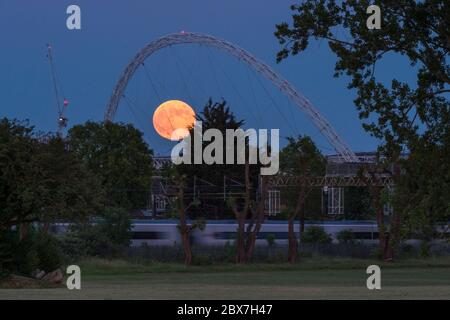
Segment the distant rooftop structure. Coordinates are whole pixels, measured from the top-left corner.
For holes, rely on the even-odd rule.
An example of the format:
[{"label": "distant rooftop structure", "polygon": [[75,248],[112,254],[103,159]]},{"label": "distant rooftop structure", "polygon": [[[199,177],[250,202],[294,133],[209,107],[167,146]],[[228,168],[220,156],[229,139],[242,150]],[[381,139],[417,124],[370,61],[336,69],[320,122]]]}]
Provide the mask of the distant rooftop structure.
[{"label": "distant rooftop structure", "polygon": [[377,156],[376,152],[360,152],[355,154],[359,161],[360,162],[342,162],[340,155],[332,155],[326,156],[327,163],[326,170],[326,176],[356,176],[359,170],[363,166],[372,165],[377,162]]},{"label": "distant rooftop structure", "polygon": [[[359,161],[365,163],[375,163],[376,161],[376,153],[377,152],[374,151],[370,152],[356,152],[355,154]],[[341,162],[342,164],[342,161],[339,155],[330,155],[326,156],[326,157],[328,163],[332,162],[335,163]]]},{"label": "distant rooftop structure", "polygon": [[169,164],[171,161],[171,157],[169,156],[155,156],[154,158],[153,156],[153,161],[155,169],[160,170],[165,164]]}]

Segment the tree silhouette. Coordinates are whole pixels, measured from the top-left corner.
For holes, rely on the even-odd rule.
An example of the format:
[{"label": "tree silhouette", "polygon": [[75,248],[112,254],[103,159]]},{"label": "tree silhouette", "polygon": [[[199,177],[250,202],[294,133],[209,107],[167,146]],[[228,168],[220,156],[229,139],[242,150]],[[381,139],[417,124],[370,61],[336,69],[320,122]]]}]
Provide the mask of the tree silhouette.
[{"label": "tree silhouette", "polygon": [[[355,105],[365,130],[380,140],[379,154],[384,169],[395,168],[392,172],[396,187],[391,199],[394,209],[390,239],[398,239],[389,243],[390,261],[393,257],[394,248],[398,243],[400,226],[407,222],[422,221],[418,225],[421,229],[425,221],[429,229],[436,230],[436,222],[448,221],[450,217],[450,199],[442,194],[442,190],[449,190],[450,178],[450,103],[448,99],[450,91],[450,69],[448,55],[450,48],[450,5],[448,1],[440,0],[415,1],[411,0],[386,0],[381,3],[381,29],[369,30],[366,26],[368,1],[318,1],[308,0],[290,7],[293,12],[292,23],[281,23],[277,25],[275,35],[282,46],[277,56],[278,63],[291,55],[296,55],[307,49],[312,40],[324,40],[337,58],[333,75],[349,77],[348,88],[356,91]],[[414,84],[397,79],[394,70],[390,82],[383,81],[387,76],[377,71],[377,66],[393,55],[403,57],[411,66],[410,71],[417,78]]]}]

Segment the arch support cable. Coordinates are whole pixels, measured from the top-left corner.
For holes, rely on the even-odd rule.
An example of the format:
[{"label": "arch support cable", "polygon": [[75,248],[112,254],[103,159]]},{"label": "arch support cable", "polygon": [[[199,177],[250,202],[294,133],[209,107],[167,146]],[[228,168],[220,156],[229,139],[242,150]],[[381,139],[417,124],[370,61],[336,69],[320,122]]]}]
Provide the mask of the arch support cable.
[{"label": "arch support cable", "polygon": [[266,64],[255,57],[245,50],[231,43],[206,34],[182,32],[165,36],[154,41],[142,48],[126,67],[115,87],[108,103],[104,118],[105,121],[113,121],[121,98],[126,88],[129,81],[141,64],[151,55],[157,51],[173,45],[188,44],[200,44],[216,48],[227,53],[244,62],[270,81],[307,115],[319,131],[329,142],[332,145],[339,156],[341,162],[359,162],[358,158],[350,149],[345,141],[339,136],[331,125],[317,110],[308,99],[299,92],[285,79],[279,75]]}]

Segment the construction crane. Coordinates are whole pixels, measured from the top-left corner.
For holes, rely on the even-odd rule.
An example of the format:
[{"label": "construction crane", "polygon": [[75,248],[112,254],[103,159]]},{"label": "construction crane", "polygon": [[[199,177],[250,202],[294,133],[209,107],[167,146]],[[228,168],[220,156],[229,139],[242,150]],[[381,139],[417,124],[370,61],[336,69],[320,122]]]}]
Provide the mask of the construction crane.
[{"label": "construction crane", "polygon": [[49,60],[51,74],[54,90],[57,108],[58,113],[57,124],[57,135],[62,138],[64,128],[67,127],[68,120],[65,116],[65,112],[69,104],[69,100],[64,97],[60,101],[60,90],[62,93],[61,85],[60,85],[55,66],[52,53],[52,46],[49,44],[47,44],[47,57]]}]

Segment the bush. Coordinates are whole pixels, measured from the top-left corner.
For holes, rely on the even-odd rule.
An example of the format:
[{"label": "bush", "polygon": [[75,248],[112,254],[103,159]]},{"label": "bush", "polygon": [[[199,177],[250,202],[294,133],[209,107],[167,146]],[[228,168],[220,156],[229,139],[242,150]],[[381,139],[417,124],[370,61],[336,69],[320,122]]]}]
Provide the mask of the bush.
[{"label": "bush", "polygon": [[101,225],[83,224],[79,224],[71,227],[68,233],[64,234],[60,239],[61,247],[66,255],[72,258],[76,258],[88,256],[104,256],[115,253],[118,246],[115,245],[114,240],[108,237]]},{"label": "bush", "polygon": [[236,244],[235,242],[231,243],[228,240],[225,245],[223,250],[224,254],[224,261],[230,263],[235,262],[236,258],[236,253],[237,251]]},{"label": "bush", "polygon": [[125,210],[114,208],[107,208],[101,217],[96,223],[85,223],[73,225],[67,233],[60,238],[60,244],[65,254],[70,257],[75,258],[87,256],[116,256],[122,253],[124,248],[130,246],[131,236],[131,223],[128,215]]},{"label": "bush", "polygon": [[267,244],[268,242],[269,247],[273,247],[275,244],[276,236],[273,234],[268,234],[266,238]]},{"label": "bush", "polygon": [[19,241],[19,236],[17,231],[4,231],[0,233],[0,273],[5,274],[16,273],[27,276],[31,275],[38,269],[42,270],[46,272],[50,272],[58,268],[62,265],[62,254],[56,240],[53,236],[37,231],[31,230],[28,234],[26,238]]},{"label": "bush", "polygon": [[350,229],[343,229],[337,233],[336,237],[339,243],[347,244],[351,244],[355,242],[356,238],[354,232]]},{"label": "bush", "polygon": [[83,229],[79,226],[72,226],[66,233],[59,237],[60,248],[65,256],[69,258],[78,258],[88,256],[88,252],[87,247],[86,240],[83,232],[83,235],[81,235]]},{"label": "bush", "polygon": [[194,256],[193,254],[193,259],[192,264],[195,265],[200,265],[204,266],[207,265],[211,265],[214,263],[214,259],[212,256],[205,254],[195,254]]},{"label": "bush", "polygon": [[62,252],[56,239],[52,236],[44,233],[38,232],[35,237],[34,242],[34,248],[36,252],[38,261],[38,269],[42,270],[46,272],[50,272],[55,270],[61,266],[63,258],[62,257]]},{"label": "bush", "polygon": [[0,275],[7,275],[14,265],[14,248],[17,241],[16,237],[14,232],[4,230],[0,230]]},{"label": "bush", "polygon": [[370,258],[379,260],[383,258],[382,257],[383,255],[381,250],[378,246],[373,248],[372,249],[369,256]]},{"label": "bush", "polygon": [[425,258],[430,256],[431,250],[431,245],[430,241],[424,240],[422,240],[420,244],[419,251],[420,257]]},{"label": "bush", "polygon": [[35,270],[39,268],[39,259],[36,250],[33,246],[32,234],[30,234],[23,240],[19,241],[19,236],[17,232],[12,239],[11,247],[13,254],[12,259],[12,263],[8,269],[12,273],[17,273],[26,276],[30,276]]},{"label": "bush", "polygon": [[131,241],[131,222],[128,214],[125,210],[117,208],[107,208],[104,213],[102,217],[102,221],[98,225],[102,234],[114,245],[129,246]]},{"label": "bush", "polygon": [[326,233],[322,227],[316,226],[311,226],[307,228],[304,231],[301,236],[301,240],[303,243],[307,243],[322,244],[331,243],[332,240],[329,234]]}]

